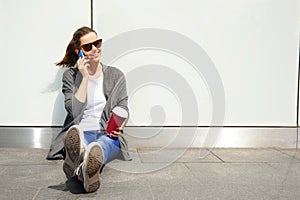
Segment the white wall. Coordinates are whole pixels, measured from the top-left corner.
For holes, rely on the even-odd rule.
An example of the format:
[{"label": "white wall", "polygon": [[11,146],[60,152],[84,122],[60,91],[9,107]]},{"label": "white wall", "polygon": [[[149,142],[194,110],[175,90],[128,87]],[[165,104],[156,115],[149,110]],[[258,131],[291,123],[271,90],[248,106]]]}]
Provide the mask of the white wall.
[{"label": "white wall", "polygon": [[[107,42],[104,46],[104,60],[118,67],[128,75],[141,75],[137,78],[147,81],[151,80],[150,74],[154,72],[160,77],[164,77],[164,81],[153,80],[137,87],[135,77],[128,80],[130,98],[131,120],[129,125],[210,125],[214,114],[219,112],[211,110],[215,108],[212,100],[217,97],[212,90],[212,83],[208,81],[206,66],[192,66],[189,58],[174,53],[174,49],[183,45],[181,40],[177,45],[172,39],[183,35],[200,46],[209,56],[202,54],[204,60],[210,58],[218,72],[224,88],[226,117],[223,125],[234,126],[296,126],[296,104],[299,45],[299,15],[300,11],[299,0],[227,0],[198,0],[182,1],[160,0],[144,1],[139,0],[123,1],[118,0],[104,1],[94,1],[94,27]],[[1,104],[0,125],[15,126],[39,126],[61,125],[65,115],[60,87],[61,72],[54,64],[61,59],[73,32],[82,25],[90,26],[90,1],[79,0],[53,1],[33,1],[1,0],[1,22],[0,57],[2,61],[0,78]],[[109,56],[129,42],[119,42],[120,46],[111,49],[105,48],[130,31],[145,28],[173,31],[175,37],[169,37],[172,49],[143,48],[125,54],[110,62]],[[145,74],[138,71],[144,65],[149,65],[147,69],[160,65],[165,67]],[[143,32],[146,37],[137,39],[159,43],[160,35],[150,36]],[[197,120],[183,123],[183,115],[190,114],[200,116]],[[161,74],[168,71],[174,74]],[[213,125],[222,125],[220,122]]]},{"label": "white wall", "polygon": [[[105,40],[117,40],[117,36],[123,35],[129,31],[145,28],[167,29],[184,35],[194,41],[205,50],[214,63],[223,83],[226,100],[225,110],[226,118],[223,125],[232,126],[292,126],[296,125],[297,84],[299,35],[299,0],[293,0],[231,0],[227,1],[219,0],[193,0],[185,1],[159,0],[147,1],[133,0],[129,1],[111,0],[111,1],[95,1],[95,29],[101,33]],[[205,75],[198,75],[188,61],[172,53],[154,49],[139,49],[124,55],[110,63],[119,67],[126,73],[131,73],[146,64],[160,64],[166,66],[182,75],[193,91],[193,95],[187,95],[186,100],[195,95],[198,103],[198,108],[199,121],[196,125],[210,125],[212,116],[212,98],[209,84],[205,82]],[[180,103],[186,99],[178,99],[165,84],[160,85],[148,83],[145,87],[132,86],[129,91],[135,91],[131,97],[130,105],[132,113],[131,125],[182,125],[182,119],[180,115],[186,110],[196,108],[196,104],[190,103],[188,108],[181,108]],[[166,120],[152,122],[153,117],[165,116]],[[113,54],[116,49],[104,49],[104,53]],[[152,106],[157,110],[157,114],[151,112]],[[120,41],[120,48],[127,42]],[[139,75],[147,79],[147,73]],[[150,36],[143,40],[154,40]],[[166,79],[170,78],[168,74],[164,74]],[[160,36],[153,36],[158,40]],[[162,109],[157,109],[159,104]],[[140,37],[145,37],[142,33]]]},{"label": "white wall", "polygon": [[[1,36],[0,41],[1,45],[0,52],[1,66],[0,81],[1,101],[0,108],[1,112],[0,117],[0,125],[13,126],[39,126],[60,125],[65,115],[60,92],[61,83],[60,79],[61,73],[56,77],[58,70],[54,63],[62,59],[68,43],[71,39],[72,33],[80,26],[85,25],[90,26],[90,5],[88,1],[82,0],[49,0],[45,1],[33,0],[19,1],[21,0],[1,0],[0,15],[1,13]],[[54,113],[57,117],[52,117]]]}]

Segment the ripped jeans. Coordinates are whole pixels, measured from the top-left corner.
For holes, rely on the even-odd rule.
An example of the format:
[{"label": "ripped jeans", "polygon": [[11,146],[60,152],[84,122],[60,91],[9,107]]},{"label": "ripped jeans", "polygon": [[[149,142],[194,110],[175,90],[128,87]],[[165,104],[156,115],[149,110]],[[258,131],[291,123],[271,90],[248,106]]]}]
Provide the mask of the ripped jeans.
[{"label": "ripped jeans", "polygon": [[110,136],[108,134],[104,133],[99,133],[99,131],[97,130],[91,130],[89,131],[83,131],[84,135],[84,141],[87,146],[92,142],[96,142],[102,147],[104,155],[104,165],[116,158],[117,158],[120,153],[120,143],[118,139],[116,138],[110,138]]}]

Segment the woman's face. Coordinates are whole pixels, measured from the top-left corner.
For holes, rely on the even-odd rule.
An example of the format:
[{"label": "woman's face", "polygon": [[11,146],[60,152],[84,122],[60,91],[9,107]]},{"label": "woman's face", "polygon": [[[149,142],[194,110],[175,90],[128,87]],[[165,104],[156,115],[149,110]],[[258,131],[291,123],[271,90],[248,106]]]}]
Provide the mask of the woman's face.
[{"label": "woman's face", "polygon": [[[92,45],[89,46],[92,46],[91,50],[85,50],[82,46],[86,44],[93,43],[98,40],[101,39],[93,32],[91,32],[85,35],[80,38],[81,45],[81,49],[83,52],[85,56],[86,59],[87,57],[90,61],[95,62],[99,62],[100,60],[102,50],[101,48],[101,44],[98,45],[98,49],[96,46]],[[101,42],[102,44],[102,41]]]}]

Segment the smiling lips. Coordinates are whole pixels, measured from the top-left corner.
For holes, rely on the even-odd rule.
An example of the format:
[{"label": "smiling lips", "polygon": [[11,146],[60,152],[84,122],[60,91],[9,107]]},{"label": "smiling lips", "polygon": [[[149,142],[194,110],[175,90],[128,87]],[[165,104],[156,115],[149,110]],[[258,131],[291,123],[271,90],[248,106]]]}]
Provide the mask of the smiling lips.
[{"label": "smiling lips", "polygon": [[95,54],[91,54],[86,57],[89,59],[94,59],[98,57],[99,55],[100,57],[100,51],[98,52],[93,53]]}]

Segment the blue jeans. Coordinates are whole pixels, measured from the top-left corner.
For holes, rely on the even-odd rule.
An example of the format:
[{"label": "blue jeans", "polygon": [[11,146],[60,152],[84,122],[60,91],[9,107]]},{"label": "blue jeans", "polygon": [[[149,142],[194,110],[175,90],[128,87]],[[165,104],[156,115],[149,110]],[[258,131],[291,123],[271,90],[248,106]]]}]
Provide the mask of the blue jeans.
[{"label": "blue jeans", "polygon": [[120,152],[120,143],[118,139],[116,138],[110,138],[110,136],[108,134],[104,133],[99,133],[99,131],[97,130],[92,130],[88,131],[84,131],[84,141],[87,146],[92,142],[97,142],[102,147],[104,155],[104,165],[116,158],[117,158]]}]

